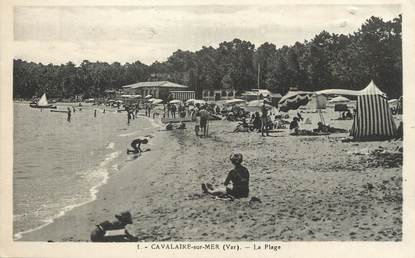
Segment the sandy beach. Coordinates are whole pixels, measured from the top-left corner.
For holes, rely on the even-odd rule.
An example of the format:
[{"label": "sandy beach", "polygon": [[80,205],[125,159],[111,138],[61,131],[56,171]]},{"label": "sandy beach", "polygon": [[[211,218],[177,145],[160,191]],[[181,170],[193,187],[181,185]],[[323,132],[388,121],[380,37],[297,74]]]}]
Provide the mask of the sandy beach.
[{"label": "sandy beach", "polygon": [[[230,133],[236,124],[226,121],[211,121],[210,126],[210,136],[206,138],[195,138],[191,122],[186,130],[159,131],[154,134],[152,150],[126,165],[101,188],[95,201],[72,210],[43,229],[24,235],[22,241],[89,241],[90,232],[94,229],[94,225],[105,220],[112,220],[114,214],[124,210],[130,210],[135,224],[127,226],[130,232],[137,235],[140,241],[221,241],[314,240],[341,241],[345,240],[368,241],[399,241],[402,237],[402,186],[401,165],[391,162],[377,162],[371,153],[376,149],[394,152],[403,145],[401,141],[365,142],[342,143],[339,139],[348,134],[336,134],[328,136],[288,136],[288,130],[273,132],[269,138],[257,133]],[[216,186],[221,185],[232,166],[228,156],[233,152],[241,152],[244,156],[244,165],[250,170],[250,197],[233,201],[216,199],[211,196],[202,194],[201,183],[208,182]],[[261,202],[249,201],[256,196]]]}]

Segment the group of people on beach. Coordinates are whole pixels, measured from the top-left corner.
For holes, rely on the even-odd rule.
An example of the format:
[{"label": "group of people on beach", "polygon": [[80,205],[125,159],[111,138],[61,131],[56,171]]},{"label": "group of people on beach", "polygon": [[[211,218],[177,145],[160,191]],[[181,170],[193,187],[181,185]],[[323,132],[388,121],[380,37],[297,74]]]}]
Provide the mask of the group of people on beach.
[{"label": "group of people on beach", "polygon": [[[206,110],[206,106],[205,105],[199,106],[201,105],[197,105],[194,110],[195,126],[195,132],[196,136],[205,137],[208,135],[208,122],[210,117],[210,113]],[[200,135],[199,136],[199,131],[202,131],[202,134]]]},{"label": "group of people on beach", "polygon": [[[67,122],[71,122],[72,114],[76,113],[77,109],[73,106],[71,107],[67,107],[67,110],[65,111],[57,111],[59,112],[66,113],[67,115]],[[97,116],[97,109],[94,109],[93,116],[95,119]],[[82,111],[82,108],[79,107],[83,107],[82,106],[80,102],[79,105],[78,111]],[[106,111],[104,108],[102,112],[104,115]]]}]

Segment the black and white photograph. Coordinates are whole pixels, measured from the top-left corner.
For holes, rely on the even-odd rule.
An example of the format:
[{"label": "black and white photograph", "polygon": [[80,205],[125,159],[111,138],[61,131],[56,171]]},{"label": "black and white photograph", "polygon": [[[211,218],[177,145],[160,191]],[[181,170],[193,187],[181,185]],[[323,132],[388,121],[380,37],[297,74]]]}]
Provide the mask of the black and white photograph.
[{"label": "black and white photograph", "polygon": [[[412,95],[404,90],[403,47],[405,9],[400,3],[350,4],[286,4],[280,3],[250,4],[189,3],[176,5],[164,4],[98,5],[61,5],[46,1],[44,5],[16,4],[12,8],[10,61],[10,108],[12,144],[8,149],[12,158],[10,166],[12,233],[9,237],[15,243],[131,242],[136,244],[159,243],[147,247],[163,249],[168,242],[173,250],[177,243],[217,242],[240,243],[270,242],[281,243],[314,241],[398,243],[406,239],[403,228],[404,192],[404,137],[414,128],[407,130],[404,103]],[[254,250],[259,246],[246,246]]]}]

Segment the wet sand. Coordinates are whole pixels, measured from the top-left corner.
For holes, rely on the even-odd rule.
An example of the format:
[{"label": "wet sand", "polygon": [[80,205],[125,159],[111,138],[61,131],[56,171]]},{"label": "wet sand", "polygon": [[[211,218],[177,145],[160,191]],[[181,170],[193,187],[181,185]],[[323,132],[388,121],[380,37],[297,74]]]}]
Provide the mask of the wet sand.
[{"label": "wet sand", "polygon": [[[102,187],[95,201],[71,211],[48,226],[38,231],[25,235],[22,240],[50,241],[89,241],[89,235],[95,224],[105,220],[112,220],[114,214],[123,210],[130,210],[135,224],[128,226],[130,233],[138,235],[140,241],[232,241],[254,240],[258,241],[277,240],[313,240],[340,241],[344,240],[373,241],[399,241],[402,237],[402,166],[389,168],[373,165],[369,155],[363,154],[381,147],[392,152],[402,146],[402,141],[341,143],[338,139],[348,134],[324,136],[289,136],[287,130],[271,133],[271,137],[263,137],[257,133],[230,133],[236,124],[225,121],[211,121],[209,138],[194,137],[193,123],[187,123],[188,129],[157,132],[154,139],[155,143],[151,151],[124,167]],[[232,166],[228,156],[233,152],[241,152],[244,156],[243,165],[250,170],[250,197],[234,201],[220,200],[201,193],[201,182],[209,182],[216,186],[221,185]],[[259,198],[262,202],[249,202],[252,196]]]}]

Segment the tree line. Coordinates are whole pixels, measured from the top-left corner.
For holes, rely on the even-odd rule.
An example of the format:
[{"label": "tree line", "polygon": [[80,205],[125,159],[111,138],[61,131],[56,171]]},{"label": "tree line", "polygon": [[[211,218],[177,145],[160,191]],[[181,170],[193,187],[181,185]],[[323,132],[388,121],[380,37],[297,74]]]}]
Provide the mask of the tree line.
[{"label": "tree line", "polygon": [[376,85],[390,97],[395,98],[402,95],[402,15],[389,21],[372,16],[355,32],[347,35],[330,33],[323,31],[310,40],[306,40],[302,43],[298,42],[291,46],[283,46],[278,49],[276,45],[267,42],[256,48],[251,42],[238,39],[223,42],[216,48],[209,46],[194,52],[177,50],[164,62],[157,61],[150,65],[146,65],[138,61],[126,64],[83,61],[79,66],[71,62],[59,65],[28,62],[20,59],[14,60],[13,74],[14,78],[14,97],[27,99],[45,92],[52,98],[70,98],[77,94],[86,97],[102,97],[107,89],[118,89],[122,86],[148,80],[167,80],[189,86],[199,98],[203,89],[221,89],[234,88],[239,92],[256,88],[259,81],[260,87],[284,95],[291,87],[300,90],[312,91],[330,88],[337,88],[357,90],[366,86],[372,78]]}]

